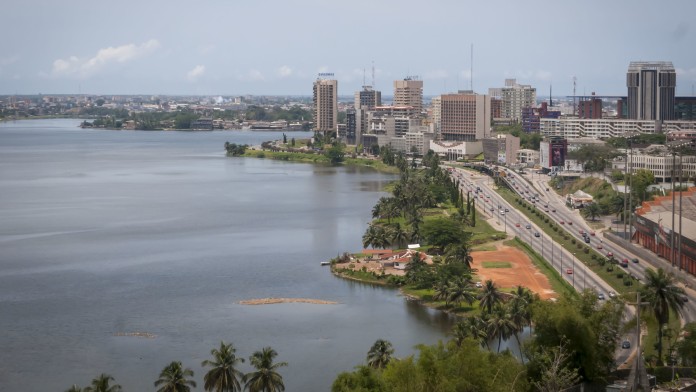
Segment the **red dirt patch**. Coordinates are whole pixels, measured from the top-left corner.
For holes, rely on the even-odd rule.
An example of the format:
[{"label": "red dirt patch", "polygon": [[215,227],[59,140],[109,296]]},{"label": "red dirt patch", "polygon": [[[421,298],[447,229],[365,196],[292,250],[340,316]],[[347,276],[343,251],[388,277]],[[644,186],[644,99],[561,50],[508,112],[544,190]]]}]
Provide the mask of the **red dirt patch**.
[{"label": "red dirt patch", "polygon": [[[497,251],[478,251],[472,252],[473,261],[472,268],[478,269],[477,274],[482,281],[489,280],[493,280],[499,288],[513,288],[520,285],[529,289],[533,292],[539,294],[540,298],[547,299],[558,296],[552,289],[547,277],[536,268],[526,253],[519,249],[501,245],[499,245]],[[481,263],[487,261],[505,261],[511,264],[512,268],[484,268]]]}]

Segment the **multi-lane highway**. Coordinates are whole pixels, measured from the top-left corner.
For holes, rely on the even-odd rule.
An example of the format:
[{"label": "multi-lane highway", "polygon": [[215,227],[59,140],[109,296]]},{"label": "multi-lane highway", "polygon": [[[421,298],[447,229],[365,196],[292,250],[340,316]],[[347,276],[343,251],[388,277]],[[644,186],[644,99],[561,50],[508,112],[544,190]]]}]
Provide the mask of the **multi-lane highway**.
[{"label": "multi-lane highway", "polygon": [[[508,234],[519,237],[530,245],[559,272],[562,277],[577,290],[591,289],[595,291],[600,299],[607,299],[615,294],[613,288],[582,263],[576,259],[575,255],[556,243],[514,206],[510,204],[495,191],[490,176],[460,169],[454,169],[453,174],[460,182],[461,190],[472,194],[478,207],[485,212],[487,218],[495,218]],[[625,265],[624,269],[640,280],[644,280],[644,270],[651,267],[634,255],[608,241],[603,241],[602,233],[595,233],[580,216],[578,212],[567,207],[563,199],[550,189],[546,179],[539,178],[536,182],[530,181],[512,170],[507,170],[505,180],[513,190],[528,201],[534,200],[534,204],[578,240],[586,243],[581,231],[589,233],[590,241],[588,245],[604,256],[612,256]],[[631,342],[632,350],[617,348],[616,357],[617,366],[623,364],[635,350],[636,337],[630,335],[625,338]],[[696,298],[690,298],[684,309],[683,318],[685,322],[692,322],[696,314]],[[628,310],[625,321],[635,316],[632,306]],[[632,262],[635,258],[639,263]]]},{"label": "multi-lane highway", "polygon": [[[529,180],[516,172],[509,169],[506,173],[506,180],[510,182],[511,187],[522,196],[530,197],[538,194],[539,201],[535,204],[544,211],[550,218],[564,226],[566,230],[578,240],[585,242],[580,230],[594,234],[593,228],[589,227],[577,210],[573,210],[567,207],[562,197],[548,186],[548,177],[542,176]],[[644,283],[645,268],[654,268],[637,256],[609,241],[604,241],[601,231],[590,237],[590,246],[603,256],[613,255],[616,260],[623,263],[625,267],[621,267],[640,281]],[[696,297],[687,292],[688,301],[685,305],[682,316],[684,322],[696,321]],[[544,206],[549,206],[546,212]]]}]

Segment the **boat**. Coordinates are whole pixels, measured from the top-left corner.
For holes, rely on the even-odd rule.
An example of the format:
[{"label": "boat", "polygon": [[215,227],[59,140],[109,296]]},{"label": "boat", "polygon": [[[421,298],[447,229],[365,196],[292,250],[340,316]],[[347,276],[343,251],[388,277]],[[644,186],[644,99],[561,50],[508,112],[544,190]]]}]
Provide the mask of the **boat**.
[{"label": "boat", "polygon": [[322,262],[319,264],[322,266],[326,266],[331,264],[330,262],[326,261]]}]

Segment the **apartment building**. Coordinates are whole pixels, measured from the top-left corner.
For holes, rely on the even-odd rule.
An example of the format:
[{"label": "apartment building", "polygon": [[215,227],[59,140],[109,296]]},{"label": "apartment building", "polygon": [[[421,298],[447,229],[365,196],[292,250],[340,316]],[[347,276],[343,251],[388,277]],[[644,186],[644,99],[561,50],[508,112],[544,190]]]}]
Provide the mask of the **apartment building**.
[{"label": "apartment building", "polygon": [[334,79],[328,79],[334,74],[325,73],[319,75],[313,86],[314,120],[314,131],[321,132],[326,134],[338,131],[337,130],[338,109],[337,104],[337,88],[338,82]]}]

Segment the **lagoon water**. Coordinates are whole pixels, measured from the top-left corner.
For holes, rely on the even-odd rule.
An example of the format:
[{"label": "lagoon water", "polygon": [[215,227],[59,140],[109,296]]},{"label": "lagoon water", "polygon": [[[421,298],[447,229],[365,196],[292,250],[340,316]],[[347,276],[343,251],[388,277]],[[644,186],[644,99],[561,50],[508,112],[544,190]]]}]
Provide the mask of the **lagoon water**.
[{"label": "lagoon water", "polygon": [[[244,358],[267,345],[279,351],[276,359],[290,364],[281,370],[288,391],[327,391],[337,374],[363,362],[372,343],[381,337],[392,341],[399,357],[413,354],[416,343],[431,344],[446,338],[452,318],[403,299],[397,291],[338,279],[319,263],[346,251],[357,251],[374,203],[393,176],[359,168],[321,166],[256,159],[224,157],[224,141],[250,144],[281,137],[278,133],[235,131],[199,132],[152,132],[85,130],[78,128],[79,120],[32,120],[0,124],[0,391],[31,391],[64,390],[73,384],[84,386],[101,372],[112,374],[125,391],[150,391],[162,368],[175,359],[194,370],[200,391],[204,369],[199,365],[222,340],[233,343]],[[237,301],[266,297],[295,297],[337,301],[338,305],[282,304],[255,306],[241,305]],[[155,334],[154,338],[115,335],[135,332]],[[288,137],[304,137],[308,134],[288,133]],[[240,370],[251,371],[247,361]]]}]

